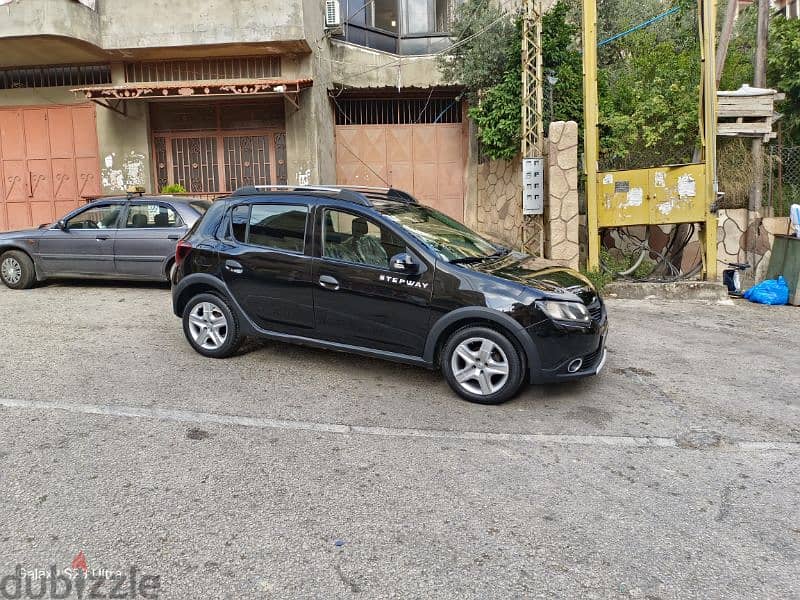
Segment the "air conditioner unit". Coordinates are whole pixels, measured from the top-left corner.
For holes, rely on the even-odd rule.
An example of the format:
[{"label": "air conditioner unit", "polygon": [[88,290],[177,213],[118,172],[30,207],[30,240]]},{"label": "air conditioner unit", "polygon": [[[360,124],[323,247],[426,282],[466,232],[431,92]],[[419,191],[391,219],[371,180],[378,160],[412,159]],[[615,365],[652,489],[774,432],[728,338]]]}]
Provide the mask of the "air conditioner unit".
[{"label": "air conditioner unit", "polygon": [[339,0],[326,0],[325,5],[325,26],[331,28],[341,26],[341,13]]}]

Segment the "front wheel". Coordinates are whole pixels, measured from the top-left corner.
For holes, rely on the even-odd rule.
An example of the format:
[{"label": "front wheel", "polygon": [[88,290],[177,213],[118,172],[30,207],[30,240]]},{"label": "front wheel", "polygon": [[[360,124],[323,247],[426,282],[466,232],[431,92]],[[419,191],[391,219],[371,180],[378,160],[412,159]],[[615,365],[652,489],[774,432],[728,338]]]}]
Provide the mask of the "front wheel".
[{"label": "front wheel", "polygon": [[28,255],[23,252],[15,250],[11,250],[4,253],[0,257],[0,278],[7,287],[18,290],[31,288],[35,281],[35,268],[33,262]]},{"label": "front wheel", "polygon": [[523,361],[518,350],[506,336],[498,331],[487,327],[477,326],[470,326],[457,331],[447,341],[443,349],[441,360],[442,371],[452,389],[463,398],[471,402],[486,404],[499,404],[512,398],[520,388],[524,377]]},{"label": "front wheel", "polygon": [[213,294],[203,293],[193,297],[187,304],[183,312],[183,327],[186,338],[194,349],[199,353],[205,356],[215,358],[224,358],[233,355],[240,346],[243,340],[236,317],[223,299]]}]

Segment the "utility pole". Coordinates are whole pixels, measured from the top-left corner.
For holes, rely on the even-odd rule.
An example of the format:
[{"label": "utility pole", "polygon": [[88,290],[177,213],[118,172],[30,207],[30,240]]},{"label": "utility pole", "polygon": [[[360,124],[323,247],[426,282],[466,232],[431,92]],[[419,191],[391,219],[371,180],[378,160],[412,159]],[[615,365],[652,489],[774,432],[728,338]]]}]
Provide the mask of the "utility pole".
[{"label": "utility pole", "polygon": [[[544,138],[543,125],[542,56],[541,37],[542,0],[524,0],[522,43],[522,132],[521,150],[523,159],[523,207],[522,248],[524,252],[543,257],[544,249],[543,186],[542,187]],[[538,194],[538,203],[535,207],[530,199],[533,194]],[[537,188],[534,193],[528,188],[532,185]]]},{"label": "utility pole", "polygon": [[583,74],[584,108],[584,157],[586,180],[586,203],[587,209],[588,251],[587,266],[589,270],[600,270],[599,260],[600,240],[598,233],[597,184],[599,140],[598,134],[599,108],[597,78],[597,6],[595,0],[584,0],[582,16]]},{"label": "utility pole", "polygon": [[[766,87],[766,61],[769,19],[769,0],[759,0],[758,6],[757,39],[754,66],[754,87],[761,88]],[[752,213],[761,211],[764,174],[763,141],[761,137],[753,138],[751,150],[754,172],[753,186],[751,190],[749,209]]]}]

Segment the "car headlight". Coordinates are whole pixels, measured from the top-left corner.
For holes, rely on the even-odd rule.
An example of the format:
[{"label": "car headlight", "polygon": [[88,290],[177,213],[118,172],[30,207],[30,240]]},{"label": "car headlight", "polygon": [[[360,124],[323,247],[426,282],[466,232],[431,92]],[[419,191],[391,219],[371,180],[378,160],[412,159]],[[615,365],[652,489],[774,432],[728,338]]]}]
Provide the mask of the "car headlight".
[{"label": "car headlight", "polygon": [[584,304],[577,302],[547,300],[538,302],[539,308],[549,317],[554,320],[561,321],[568,321],[586,323],[590,322],[590,315],[588,310]]}]

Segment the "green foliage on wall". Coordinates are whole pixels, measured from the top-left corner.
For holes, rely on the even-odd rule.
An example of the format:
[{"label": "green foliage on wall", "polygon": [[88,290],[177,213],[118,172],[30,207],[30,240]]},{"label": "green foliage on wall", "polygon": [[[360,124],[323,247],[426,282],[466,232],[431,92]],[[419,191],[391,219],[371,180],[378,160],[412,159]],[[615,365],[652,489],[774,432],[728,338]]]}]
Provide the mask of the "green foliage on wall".
[{"label": "green foliage on wall", "polygon": [[[695,0],[674,0],[666,5],[660,0],[598,0],[600,40],[624,31],[677,5],[680,11],[648,27],[625,36],[599,49],[600,147],[602,168],[634,168],[690,161],[699,140],[698,124],[700,61]],[[476,123],[483,152],[491,158],[511,159],[519,152],[521,126],[521,27],[518,19],[489,4],[489,0],[467,0],[458,9],[453,30],[455,47],[440,58],[440,67],[448,81],[465,86],[464,96],[470,103],[469,115]],[[558,78],[553,90],[552,120],[574,120],[582,125],[582,61],[579,46],[581,0],[559,0],[543,18],[543,71]],[[785,113],[784,130],[800,142],[800,21],[777,18],[772,21],[769,55],[769,83],[788,94],[781,110]],[[736,89],[752,80],[756,9],[748,6],[740,15],[731,40],[720,89]],[[549,83],[544,82],[545,120],[551,116]],[[722,1],[718,12],[724,16],[726,2]]]},{"label": "green foliage on wall", "polygon": [[187,189],[181,184],[172,184],[161,187],[161,194],[171,194],[188,193]]},{"label": "green foliage on wall", "polygon": [[[447,81],[465,86],[464,95],[470,103],[469,115],[476,123],[483,153],[494,159],[511,159],[519,153],[521,129],[521,21],[491,5],[487,0],[468,0],[457,9],[453,33],[455,42],[454,48],[440,58],[440,67]],[[553,90],[553,119],[558,120],[579,120],[582,108],[581,57],[576,48],[577,27],[567,19],[570,9],[564,0],[560,0],[543,18],[543,71],[552,73],[559,79]]]}]

